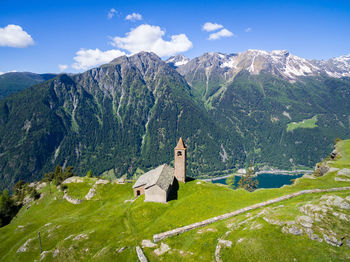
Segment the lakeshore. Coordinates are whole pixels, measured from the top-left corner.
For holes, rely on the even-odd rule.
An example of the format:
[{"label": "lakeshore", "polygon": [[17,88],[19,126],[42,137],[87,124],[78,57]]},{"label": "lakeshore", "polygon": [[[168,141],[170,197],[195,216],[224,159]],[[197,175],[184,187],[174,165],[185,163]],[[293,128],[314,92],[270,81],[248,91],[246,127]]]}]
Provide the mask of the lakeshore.
[{"label": "lakeshore", "polygon": [[[299,176],[301,174],[312,174],[313,172],[313,170],[290,170],[292,171],[284,170],[280,170],[277,169],[273,170],[264,170],[255,172],[253,176],[255,176],[254,177],[262,174],[279,175],[295,176]],[[222,176],[210,178],[202,179],[201,180],[208,182],[210,182],[225,179],[232,176],[232,175],[240,177],[241,176],[245,174],[239,173],[233,173],[233,174]]]},{"label": "lakeshore", "polygon": [[[263,173],[256,176],[255,176],[259,183],[258,184],[258,188],[279,188],[285,185],[290,185],[292,184],[294,179],[302,177],[305,174],[297,174],[289,175],[283,174],[285,175],[277,174],[271,174]],[[212,181],[211,182],[216,184],[218,183],[226,185],[226,179],[228,178],[222,178],[224,179],[220,179]],[[235,176],[234,178],[234,182],[235,186],[238,186],[238,183],[241,178],[241,176]]]}]

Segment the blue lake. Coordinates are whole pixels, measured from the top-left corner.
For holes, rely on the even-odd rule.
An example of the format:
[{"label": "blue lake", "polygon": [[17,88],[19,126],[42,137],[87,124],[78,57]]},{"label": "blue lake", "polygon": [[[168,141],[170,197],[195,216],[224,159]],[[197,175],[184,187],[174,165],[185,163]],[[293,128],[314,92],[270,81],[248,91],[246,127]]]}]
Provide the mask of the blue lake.
[{"label": "blue lake", "polygon": [[[258,188],[279,188],[283,186],[284,185],[288,185],[292,184],[291,179],[295,179],[303,176],[303,174],[291,175],[268,174],[267,174],[260,174],[257,176],[259,183]],[[212,181],[212,183],[217,183],[226,184],[226,178],[222,179],[218,180]],[[240,180],[240,176],[235,176],[235,184],[236,186],[239,180]]]}]

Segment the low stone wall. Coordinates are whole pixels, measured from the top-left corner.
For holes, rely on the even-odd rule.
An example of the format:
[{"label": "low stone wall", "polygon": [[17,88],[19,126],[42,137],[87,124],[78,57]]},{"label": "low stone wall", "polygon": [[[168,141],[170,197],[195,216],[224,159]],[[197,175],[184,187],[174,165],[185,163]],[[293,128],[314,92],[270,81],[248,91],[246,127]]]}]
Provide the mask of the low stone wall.
[{"label": "low stone wall", "polygon": [[75,199],[70,197],[66,192],[67,191],[64,191],[64,195],[63,198],[67,200],[69,202],[73,204],[80,204],[84,201],[80,199]]},{"label": "low stone wall", "polygon": [[136,246],[136,251],[138,258],[140,262],[146,262],[148,261],[142,250],[139,246]]},{"label": "low stone wall", "polygon": [[304,190],[290,194],[286,195],[273,199],[259,203],[228,213],[215,217],[199,222],[195,223],[168,231],[161,233],[153,235],[154,242],[158,242],[166,238],[186,232],[190,230],[194,229],[208,225],[217,221],[223,220],[240,214],[255,209],[286,200],[300,195],[314,193],[328,192],[341,191],[350,190],[350,187],[344,187],[340,188],[318,189]]}]

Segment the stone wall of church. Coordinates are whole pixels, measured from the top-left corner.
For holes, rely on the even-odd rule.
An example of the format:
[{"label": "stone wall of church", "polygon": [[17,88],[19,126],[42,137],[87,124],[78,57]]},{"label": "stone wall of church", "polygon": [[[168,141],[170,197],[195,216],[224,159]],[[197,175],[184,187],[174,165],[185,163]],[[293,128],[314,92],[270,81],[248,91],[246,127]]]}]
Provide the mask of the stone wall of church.
[{"label": "stone wall of church", "polygon": [[135,197],[139,195],[141,195],[145,193],[145,185],[135,188],[134,189],[134,195]]}]

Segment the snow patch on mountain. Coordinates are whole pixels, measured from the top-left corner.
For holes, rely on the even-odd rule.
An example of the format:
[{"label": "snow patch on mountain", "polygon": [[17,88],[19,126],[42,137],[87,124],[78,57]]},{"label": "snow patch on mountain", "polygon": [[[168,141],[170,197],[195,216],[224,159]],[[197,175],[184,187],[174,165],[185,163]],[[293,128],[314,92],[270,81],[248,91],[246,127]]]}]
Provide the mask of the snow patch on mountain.
[{"label": "snow patch on mountain", "polygon": [[178,55],[170,57],[167,61],[166,59],[166,63],[172,64],[172,65],[176,67],[181,66],[186,64],[191,60],[183,55]]}]

